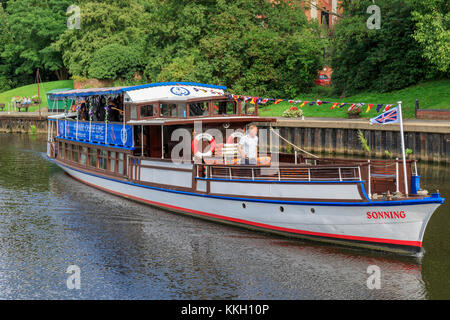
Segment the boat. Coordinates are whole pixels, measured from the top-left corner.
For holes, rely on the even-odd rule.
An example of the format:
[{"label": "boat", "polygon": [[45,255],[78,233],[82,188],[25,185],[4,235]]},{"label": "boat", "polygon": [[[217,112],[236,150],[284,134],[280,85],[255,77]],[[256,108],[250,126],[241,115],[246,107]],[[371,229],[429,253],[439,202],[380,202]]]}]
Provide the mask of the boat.
[{"label": "boat", "polygon": [[[48,134],[47,157],[73,178],[93,187],[115,195],[181,214],[283,236],[369,249],[405,253],[416,253],[422,251],[424,234],[432,213],[445,201],[438,192],[429,194],[420,188],[420,178],[415,160],[397,160],[323,158],[299,151],[292,154],[279,152],[277,141],[281,136],[275,127],[276,118],[258,116],[258,103],[251,103],[228,94],[224,86],[185,82],[166,82],[124,87],[77,89],[53,93],[51,99],[69,100],[70,109],[62,114],[48,116]],[[241,163],[237,150],[238,142],[252,123],[260,127],[260,152],[257,163],[251,165]]]}]

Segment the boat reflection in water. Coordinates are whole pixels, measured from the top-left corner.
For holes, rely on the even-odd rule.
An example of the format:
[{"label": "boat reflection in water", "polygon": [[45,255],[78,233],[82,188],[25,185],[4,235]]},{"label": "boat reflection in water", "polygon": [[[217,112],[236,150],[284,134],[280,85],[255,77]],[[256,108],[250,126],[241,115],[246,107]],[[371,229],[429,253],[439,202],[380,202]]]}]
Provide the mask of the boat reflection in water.
[{"label": "boat reflection in water", "polygon": [[[449,299],[450,248],[444,244],[449,243],[449,206],[441,206],[432,217],[424,241],[424,257],[413,257],[351,247],[330,245],[312,241],[295,240],[217,224],[173,214],[133,201],[124,200],[75,180],[44,158],[45,139],[28,135],[0,134],[0,254],[0,299],[7,299],[201,299],[426,299]],[[431,190],[440,186],[443,195],[450,194],[448,182],[450,172],[448,168],[419,164],[419,171],[424,173],[423,186]],[[81,268],[81,290],[68,290],[66,268],[74,264]],[[381,290],[367,288],[368,266],[379,266],[381,273]]]},{"label": "boat reflection in water", "polygon": [[[421,258],[373,251],[357,248],[321,244],[313,241],[296,240],[220,225],[191,218],[185,218],[140,204],[111,196],[101,191],[93,190],[67,176],[58,174],[51,177],[51,193],[67,200],[67,207],[54,214],[60,225],[77,226],[75,230],[69,232],[70,251],[81,267],[93,264],[84,275],[82,294],[87,296],[171,299],[425,299],[427,294],[422,277]],[[381,269],[381,290],[367,288],[367,268],[373,264]]]}]

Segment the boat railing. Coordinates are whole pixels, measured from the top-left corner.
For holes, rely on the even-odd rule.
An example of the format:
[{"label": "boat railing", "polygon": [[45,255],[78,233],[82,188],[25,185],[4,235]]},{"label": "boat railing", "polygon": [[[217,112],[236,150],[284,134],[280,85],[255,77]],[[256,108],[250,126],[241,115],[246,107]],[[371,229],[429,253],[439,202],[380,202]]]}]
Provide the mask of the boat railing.
[{"label": "boat railing", "polygon": [[314,161],[315,164],[320,165],[327,165],[331,166],[344,164],[349,162],[360,167],[362,174],[362,178],[365,182],[365,187],[370,198],[374,193],[381,194],[389,191],[392,193],[396,192],[406,194],[411,188],[411,176],[418,176],[417,167],[417,161],[413,159],[406,160],[406,164],[407,180],[408,186],[405,187],[404,171],[402,169],[403,163],[401,159],[339,159],[329,158],[311,159],[309,158],[304,160]]},{"label": "boat railing", "polygon": [[359,166],[332,166],[317,166],[313,167],[309,166],[254,166],[248,165],[242,166],[228,165],[214,165],[196,164],[196,178],[235,180],[250,180],[259,181],[263,180],[276,181],[338,181],[342,182],[357,181],[361,181],[361,171]]}]

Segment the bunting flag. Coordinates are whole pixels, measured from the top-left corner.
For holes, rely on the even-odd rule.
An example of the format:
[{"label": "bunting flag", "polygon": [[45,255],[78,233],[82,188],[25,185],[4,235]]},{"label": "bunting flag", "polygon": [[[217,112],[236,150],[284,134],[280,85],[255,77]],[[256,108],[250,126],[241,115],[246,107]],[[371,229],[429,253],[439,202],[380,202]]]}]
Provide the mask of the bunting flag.
[{"label": "bunting flag", "polygon": [[[236,101],[242,101],[245,103],[249,102],[254,105],[272,103],[276,105],[282,102],[287,102],[291,104],[300,104],[299,107],[302,108],[307,105],[312,106],[316,105],[320,106],[323,104],[332,104],[329,110],[333,110],[337,108],[342,108],[347,105],[350,105],[347,110],[349,112],[356,108],[363,108],[367,103],[352,103],[323,101],[319,100],[313,101],[307,101],[287,99],[277,99],[246,96],[231,94],[227,93],[227,97]],[[376,112],[379,113],[384,106],[383,112],[389,111],[394,105],[392,104],[377,104]],[[199,88],[194,88],[195,91],[199,91],[206,92],[211,91],[211,92],[219,94],[217,91],[211,90],[206,91],[206,90]],[[368,114],[376,104],[368,104],[366,111]]]},{"label": "bunting flag", "polygon": [[278,104],[284,100],[282,99],[277,99],[274,103],[274,104]]},{"label": "bunting flag", "polygon": [[385,110],[384,108],[383,112],[387,112],[392,106],[393,105],[390,104],[386,105]]}]

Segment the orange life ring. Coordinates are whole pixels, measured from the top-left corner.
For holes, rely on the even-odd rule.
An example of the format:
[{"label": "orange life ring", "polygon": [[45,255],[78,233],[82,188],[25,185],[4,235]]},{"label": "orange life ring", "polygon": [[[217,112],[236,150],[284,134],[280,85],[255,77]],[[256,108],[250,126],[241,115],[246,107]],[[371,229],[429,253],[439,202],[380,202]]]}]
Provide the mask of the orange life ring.
[{"label": "orange life ring", "polygon": [[234,139],[237,138],[242,138],[244,135],[245,134],[239,131],[236,131],[234,132],[230,135],[229,136],[227,139],[227,144],[232,144],[234,143]]},{"label": "orange life ring", "polygon": [[[216,143],[214,138],[211,134],[207,133],[201,133],[197,135],[196,135],[192,143],[192,150],[195,156],[200,158],[212,156],[213,152],[214,152]],[[198,144],[201,139],[207,139],[210,143],[210,147],[208,151],[206,152],[200,152],[198,149]]]}]

